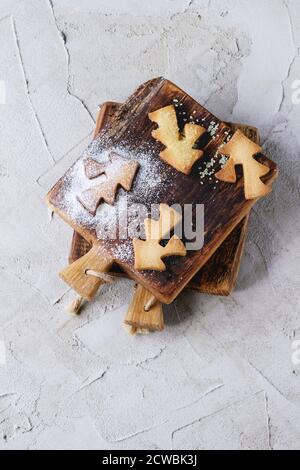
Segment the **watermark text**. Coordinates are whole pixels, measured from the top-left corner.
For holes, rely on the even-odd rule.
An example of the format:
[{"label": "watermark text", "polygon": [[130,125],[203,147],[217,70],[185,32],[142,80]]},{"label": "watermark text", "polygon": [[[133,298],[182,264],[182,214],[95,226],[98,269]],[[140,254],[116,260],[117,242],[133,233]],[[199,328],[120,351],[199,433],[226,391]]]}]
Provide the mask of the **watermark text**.
[{"label": "watermark text", "polygon": [[292,88],[292,103],[295,105],[299,105],[300,103],[300,80],[296,80],[294,81],[293,82],[291,86]]}]

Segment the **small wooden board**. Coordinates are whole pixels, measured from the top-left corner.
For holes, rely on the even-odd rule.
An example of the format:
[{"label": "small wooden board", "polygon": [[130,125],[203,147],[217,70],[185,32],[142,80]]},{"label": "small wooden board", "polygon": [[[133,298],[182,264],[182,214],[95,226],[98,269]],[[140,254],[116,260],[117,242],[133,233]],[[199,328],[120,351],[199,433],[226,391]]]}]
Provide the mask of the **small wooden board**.
[{"label": "small wooden board", "polygon": [[[111,126],[103,131],[84,154],[48,194],[48,204],[55,211],[90,243],[97,244],[99,256],[103,255],[120,266],[132,278],[142,285],[163,303],[171,303],[186,286],[198,271],[211,257],[234,229],[249,213],[256,200],[245,200],[242,176],[236,184],[219,183],[215,185],[214,178],[205,178],[201,186],[199,175],[202,167],[216,155],[218,149],[233,133],[232,128],[220,121],[184,92],[167,80],[160,78],[148,82],[140,87],[114,115]],[[101,162],[106,158],[107,151],[114,149],[122,153],[124,157],[140,161],[141,168],[131,192],[127,194],[128,204],[145,204],[150,211],[151,204],[165,203],[171,206],[175,204],[204,204],[205,214],[205,238],[204,247],[198,251],[189,251],[186,257],[179,259],[174,257],[167,259],[167,272],[139,271],[134,268],[134,255],[131,239],[101,240],[97,239],[96,226],[104,223],[102,210],[94,218],[84,211],[75,196],[83,190],[86,183],[81,176],[84,163],[84,155],[89,155]],[[190,176],[183,175],[160,160],[158,156],[164,146],[153,140],[151,133],[154,127],[148,117],[148,113],[173,103],[174,99],[178,100],[187,115],[193,115],[207,129],[213,125],[218,125],[218,133],[213,137],[206,135],[204,158],[195,165]],[[261,154],[256,158],[271,169],[263,181],[269,185],[277,177],[277,169],[274,163]],[[200,142],[201,149],[205,142]]]},{"label": "small wooden board", "polygon": [[[235,286],[238,274],[244,246],[247,234],[249,216],[247,216],[234,230],[224,242],[212,257],[196,275],[187,287],[198,291],[202,293],[213,295],[227,296],[231,294]],[[94,139],[98,136],[101,130],[110,125],[110,122],[114,114],[121,105],[121,104],[113,102],[105,102],[100,108],[94,134]],[[85,240],[81,235],[74,231],[69,257],[69,263],[73,263],[86,254],[91,249],[92,245]],[[259,144],[260,141],[258,129],[256,128],[239,124],[230,124],[235,129],[241,129],[248,138]],[[114,272],[109,273],[118,276],[127,277],[120,267],[115,266]]]}]

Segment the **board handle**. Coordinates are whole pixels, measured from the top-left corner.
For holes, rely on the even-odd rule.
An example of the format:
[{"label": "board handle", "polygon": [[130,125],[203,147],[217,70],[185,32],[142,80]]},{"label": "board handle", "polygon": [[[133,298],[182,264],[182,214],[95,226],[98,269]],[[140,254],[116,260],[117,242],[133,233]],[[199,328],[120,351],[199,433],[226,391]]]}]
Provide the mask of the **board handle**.
[{"label": "board handle", "polygon": [[[131,304],[128,310],[124,321],[125,325],[132,327],[132,332],[147,331],[162,331],[164,328],[164,322],[162,305],[159,301],[153,302],[153,295],[142,286],[138,285]],[[148,309],[144,308],[148,305]]]},{"label": "board handle", "polygon": [[[111,268],[113,263],[113,260],[103,253],[101,247],[94,245],[87,254],[71,264],[60,273],[60,277],[82,297],[87,300],[92,300],[96,294],[101,285],[107,283],[109,279],[105,275]],[[101,274],[102,272],[104,275],[101,279]],[[100,277],[96,277],[98,273]]]}]

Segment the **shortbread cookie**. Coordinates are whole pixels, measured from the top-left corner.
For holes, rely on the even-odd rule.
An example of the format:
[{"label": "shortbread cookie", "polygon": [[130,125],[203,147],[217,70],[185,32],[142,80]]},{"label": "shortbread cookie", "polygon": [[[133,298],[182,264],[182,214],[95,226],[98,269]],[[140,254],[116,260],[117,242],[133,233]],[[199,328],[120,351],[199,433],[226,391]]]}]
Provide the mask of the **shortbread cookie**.
[{"label": "shortbread cookie", "polygon": [[228,144],[222,147],[219,153],[230,158],[221,171],[215,174],[216,178],[219,180],[230,183],[236,183],[237,179],[236,170],[236,165],[242,165],[244,174],[244,190],[246,199],[255,199],[269,194],[272,190],[270,186],[265,185],[260,178],[270,173],[270,168],[260,163],[254,159],[254,156],[262,152],[262,148],[250,140],[238,129]]},{"label": "shortbread cookie", "polygon": [[197,141],[206,131],[206,129],[196,124],[186,124],[184,128],[183,135],[181,135],[179,130],[175,108],[172,104],[149,114],[149,119],[159,125],[158,129],[152,131],[152,136],[161,143],[166,146],[166,149],[160,153],[160,158],[179,171],[187,175],[189,175],[195,162],[203,156],[203,150],[194,149],[194,146]]},{"label": "shortbread cookie", "polygon": [[167,205],[161,203],[160,208],[160,217],[158,221],[149,218],[145,220],[146,241],[134,239],[133,243],[135,255],[135,268],[139,270],[145,270],[166,271],[166,266],[162,260],[162,259],[170,256],[186,256],[187,251],[182,241],[178,237],[174,235],[165,247],[161,246],[160,242],[183,218],[175,211]]},{"label": "shortbread cookie", "polygon": [[121,157],[115,153],[111,153],[108,163],[100,163],[91,158],[87,158],[85,162],[85,172],[88,179],[93,179],[105,174],[107,178],[107,180],[85,191],[79,195],[77,197],[79,201],[91,214],[95,215],[98,207],[102,200],[111,205],[114,203],[116,195],[117,189],[119,186],[123,187],[126,191],[130,191],[139,166],[138,161],[128,161]]}]

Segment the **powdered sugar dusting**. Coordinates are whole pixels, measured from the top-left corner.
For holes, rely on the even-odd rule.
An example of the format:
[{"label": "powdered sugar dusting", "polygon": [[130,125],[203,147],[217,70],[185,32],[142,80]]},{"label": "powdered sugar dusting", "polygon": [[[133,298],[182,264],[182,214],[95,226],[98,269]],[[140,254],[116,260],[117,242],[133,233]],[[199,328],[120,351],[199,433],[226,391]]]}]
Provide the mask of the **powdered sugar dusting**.
[{"label": "powdered sugar dusting", "polygon": [[134,255],[134,251],[132,242],[129,240],[127,240],[122,242],[117,246],[113,248],[114,259],[115,259],[122,263],[129,264],[134,264],[134,259],[135,259]]},{"label": "powdered sugar dusting", "polygon": [[[164,174],[168,173],[153,146],[148,145],[137,151],[131,150],[129,146],[116,146],[108,150],[101,148],[98,141],[94,141],[79,160],[74,164],[64,177],[57,199],[60,209],[77,225],[94,233],[98,239],[102,240],[108,250],[113,251],[113,256],[121,262],[134,262],[134,257],[132,243],[127,240],[119,240],[117,227],[119,221],[130,206],[134,204],[143,204],[147,206],[161,202],[161,193],[164,187]],[[77,198],[85,191],[100,184],[107,179],[104,174],[97,178],[89,179],[85,173],[85,158],[91,157],[100,163],[108,162],[111,151],[128,160],[137,160],[140,165],[133,183],[133,191],[127,192],[120,187],[117,193],[115,204],[111,206],[103,202],[99,206],[95,216],[85,209]],[[110,174],[119,171],[118,162],[113,162],[109,169]],[[125,198],[128,206],[124,205]],[[114,242],[118,238],[118,245]]]},{"label": "powdered sugar dusting", "polygon": [[[104,135],[93,141],[83,155],[64,176],[58,192],[55,203],[68,217],[76,226],[91,232],[91,238],[97,238],[114,259],[123,264],[134,265],[134,252],[131,238],[136,238],[130,233],[120,234],[121,229],[131,223],[130,214],[128,220],[127,215],[131,208],[134,210],[136,205],[143,205],[148,212],[145,217],[150,216],[151,205],[158,205],[163,202],[170,205],[178,203],[176,196],[178,192],[176,185],[181,188],[186,184],[185,175],[174,175],[175,170],[160,159],[159,153],[161,144],[152,139],[146,139],[142,138],[138,143],[134,128],[123,131],[121,139],[117,137],[113,139]],[[106,180],[107,176],[105,174],[90,180],[85,173],[85,160],[89,157],[100,163],[107,163],[112,152],[126,160],[139,162],[139,167],[133,182],[132,190],[128,192],[119,186],[113,206],[101,202],[94,217],[77,199],[83,192],[100,184]],[[179,101],[174,105],[178,108],[179,119],[183,120],[183,125],[187,120],[193,124],[200,123],[205,126],[212,140],[221,138],[220,124],[207,113],[207,118],[193,110],[188,113]],[[209,183],[214,183],[213,189],[217,189],[217,182],[213,175],[221,162],[217,153],[207,162],[203,162],[200,169],[200,184]],[[120,164],[114,160],[108,168],[110,176],[116,174],[120,171]],[[225,141],[231,137],[229,132],[225,137]],[[143,217],[139,225],[143,225]],[[122,218],[126,211],[126,218]],[[122,224],[122,219],[126,221]]]}]

